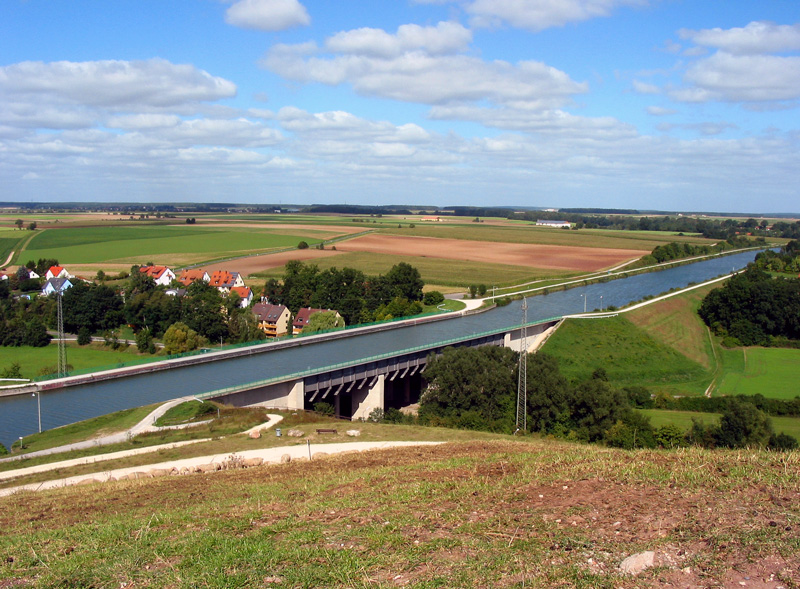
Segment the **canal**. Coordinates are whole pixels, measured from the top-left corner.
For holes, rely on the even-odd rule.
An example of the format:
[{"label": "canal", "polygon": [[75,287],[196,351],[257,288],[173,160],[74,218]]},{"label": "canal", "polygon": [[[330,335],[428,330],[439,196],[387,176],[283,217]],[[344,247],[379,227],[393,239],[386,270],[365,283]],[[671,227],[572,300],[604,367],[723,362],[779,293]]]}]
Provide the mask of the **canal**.
[{"label": "canal", "polygon": [[[327,366],[449,340],[489,331],[519,326],[521,322],[520,301],[473,316],[395,329],[246,356],[45,392],[40,396],[42,427],[48,429],[116,411],[172,399],[177,397],[215,391],[223,388],[296,373],[310,368]],[[752,251],[694,263],[653,273],[641,274],[528,298],[528,322],[582,312],[586,303],[587,310],[623,306],[643,298],[704,281],[743,268],[754,259],[757,252]],[[0,442],[8,447],[15,439],[38,431],[37,398],[25,395],[0,399]]]}]

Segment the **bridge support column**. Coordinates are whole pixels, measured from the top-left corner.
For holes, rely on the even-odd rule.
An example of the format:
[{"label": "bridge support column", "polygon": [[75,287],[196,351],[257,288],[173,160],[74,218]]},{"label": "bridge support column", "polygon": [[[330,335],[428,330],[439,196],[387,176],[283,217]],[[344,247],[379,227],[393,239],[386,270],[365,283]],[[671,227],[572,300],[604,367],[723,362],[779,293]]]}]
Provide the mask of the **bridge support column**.
[{"label": "bridge support column", "polygon": [[384,409],[385,389],[385,375],[379,375],[375,385],[366,389],[353,390],[353,405],[354,409],[352,417],[354,421],[362,418],[367,419],[372,411],[377,408]]}]

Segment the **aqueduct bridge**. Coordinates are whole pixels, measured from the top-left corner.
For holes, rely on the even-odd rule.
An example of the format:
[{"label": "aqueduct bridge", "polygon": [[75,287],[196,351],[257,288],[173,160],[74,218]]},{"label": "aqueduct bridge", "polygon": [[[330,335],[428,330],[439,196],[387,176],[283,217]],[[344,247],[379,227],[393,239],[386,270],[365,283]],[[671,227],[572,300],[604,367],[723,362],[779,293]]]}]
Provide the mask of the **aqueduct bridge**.
[{"label": "aqueduct bridge", "polygon": [[[97,382],[85,382],[77,386],[47,390],[41,382],[39,399],[32,398],[30,394],[0,398],[0,443],[8,445],[19,437],[37,430],[37,401],[41,402],[42,427],[49,429],[97,416],[189,395],[226,398],[239,405],[249,401],[299,406],[301,393],[304,400],[324,400],[338,406],[341,415],[356,415],[380,399],[382,382],[384,404],[389,407],[404,404],[405,386],[414,387],[422,369],[421,363],[430,353],[449,345],[466,345],[470,342],[504,344],[507,335],[512,342],[522,320],[519,301],[484,313],[449,320],[429,321],[362,335],[345,331],[340,339],[316,343],[299,341],[294,347],[259,352],[257,348],[240,357],[221,357],[216,361],[138,374]],[[635,301],[741,269],[754,258],[757,252],[750,251],[659,271],[583,286],[529,298],[529,319],[532,324],[548,323],[553,318],[611,305],[621,307]],[[317,367],[325,367],[317,374],[313,371]]]}]

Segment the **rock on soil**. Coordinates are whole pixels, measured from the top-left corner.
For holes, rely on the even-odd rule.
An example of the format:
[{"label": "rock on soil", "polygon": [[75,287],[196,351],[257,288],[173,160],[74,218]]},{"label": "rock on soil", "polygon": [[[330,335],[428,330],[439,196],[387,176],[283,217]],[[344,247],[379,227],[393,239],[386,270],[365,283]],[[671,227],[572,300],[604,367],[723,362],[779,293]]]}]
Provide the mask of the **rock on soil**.
[{"label": "rock on soil", "polygon": [[654,559],[655,553],[652,551],[647,551],[630,556],[621,562],[619,569],[628,574],[635,575],[650,567],[654,566]]}]

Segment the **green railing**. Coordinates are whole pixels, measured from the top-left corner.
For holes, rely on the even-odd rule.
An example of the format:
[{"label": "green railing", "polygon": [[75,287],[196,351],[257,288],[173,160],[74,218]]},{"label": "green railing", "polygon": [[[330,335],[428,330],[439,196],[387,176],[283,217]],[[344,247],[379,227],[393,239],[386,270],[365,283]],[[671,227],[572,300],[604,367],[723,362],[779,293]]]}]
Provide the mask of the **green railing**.
[{"label": "green railing", "polygon": [[[316,374],[344,369],[390,358],[427,350],[435,349],[505,332],[514,329],[521,328],[521,325],[487,331],[433,343],[385,353],[354,360],[300,371],[270,378],[232,386],[205,393],[194,395],[197,399],[207,399],[254,388],[302,378]],[[528,327],[559,320],[563,317],[558,316],[527,323],[526,327]]]}]

